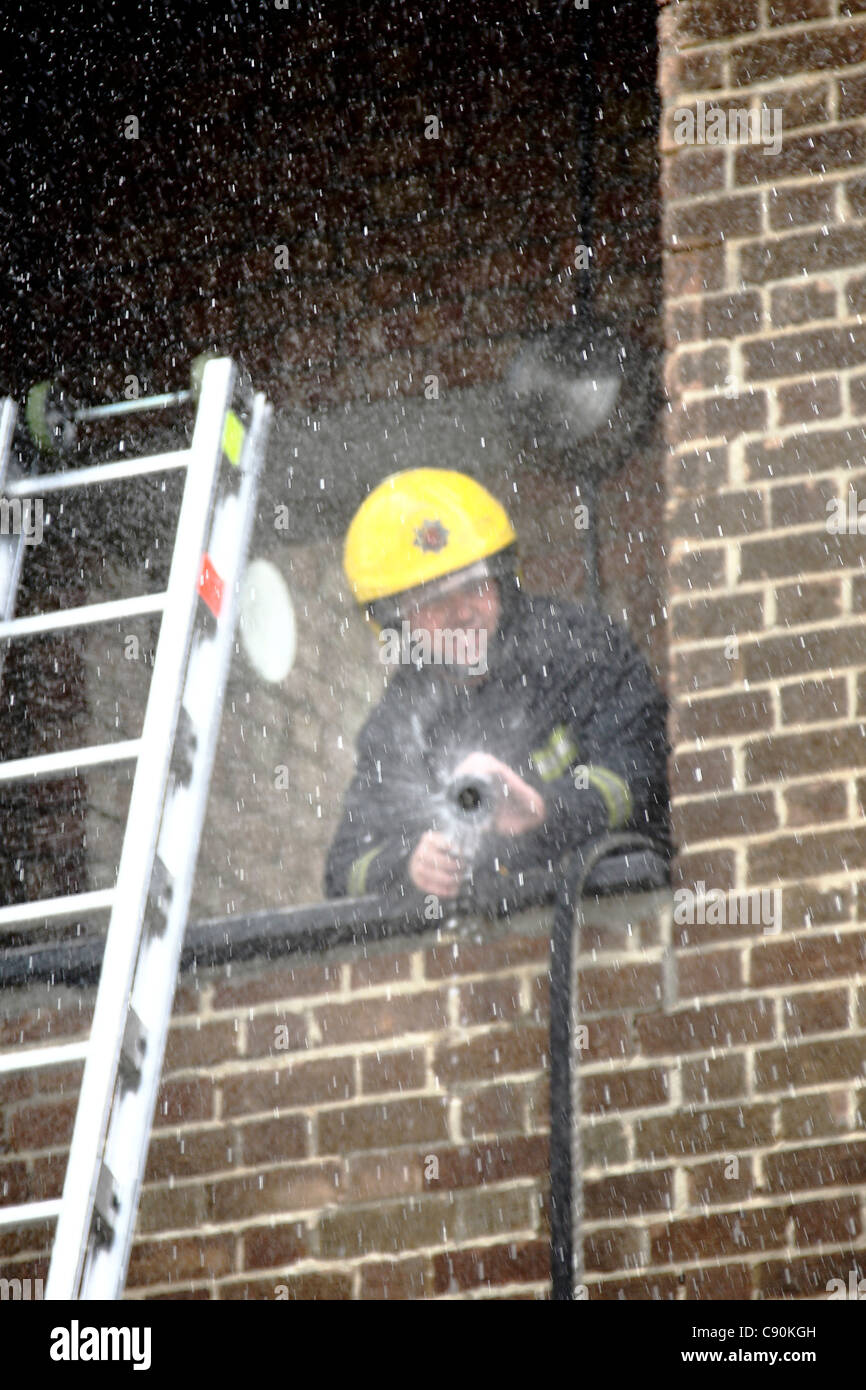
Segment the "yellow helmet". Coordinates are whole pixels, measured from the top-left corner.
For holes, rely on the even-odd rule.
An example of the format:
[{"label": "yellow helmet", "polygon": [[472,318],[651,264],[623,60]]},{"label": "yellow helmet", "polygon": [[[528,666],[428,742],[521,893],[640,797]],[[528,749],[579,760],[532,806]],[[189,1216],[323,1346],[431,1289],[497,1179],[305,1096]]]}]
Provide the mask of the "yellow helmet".
[{"label": "yellow helmet", "polygon": [[387,478],[362,502],[349,527],[344,546],[344,568],[357,603],[365,605],[412,590],[473,565],[513,545],[517,537],[503,506],[473,478],[455,471],[423,468],[403,471]]}]

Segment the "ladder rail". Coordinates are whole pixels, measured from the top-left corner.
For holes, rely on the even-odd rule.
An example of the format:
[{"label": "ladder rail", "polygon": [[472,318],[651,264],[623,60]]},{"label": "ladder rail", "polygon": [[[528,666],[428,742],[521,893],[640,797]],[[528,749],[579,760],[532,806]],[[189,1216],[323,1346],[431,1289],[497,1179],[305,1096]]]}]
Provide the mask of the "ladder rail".
[{"label": "ladder rail", "polygon": [[[113,888],[0,907],[0,927],[100,910],[111,911],[92,1025],[87,1040],[20,1048],[0,1056],[0,1074],[85,1061],[62,1198],[0,1208],[0,1229],[58,1218],[45,1296],[50,1299],[119,1298],[125,1281],[159,1084],[234,640],[240,581],[248,550],[271,410],[263,394],[255,397],[246,431],[231,406],[238,375],[230,358],[208,361],[195,395],[198,405],[190,448],[47,474],[8,479],[8,467],[15,422],[15,403],[7,399],[0,408],[0,491],[4,497],[26,499],[182,467],[187,470],[166,591],[14,619],[14,609],[25,536],[0,549],[0,663],[10,640],[141,615],[160,614],[160,632],[140,738],[0,762],[0,784],[130,760],[136,763],[116,884]],[[82,418],[127,413],[124,405],[79,412]],[[221,487],[221,468],[235,464],[239,486]],[[218,590],[201,587],[207,568],[217,572]],[[185,767],[174,764],[175,742],[183,738]],[[199,593],[217,620],[204,619]],[[165,402],[191,398],[192,393],[177,393]]]},{"label": "ladder rail", "polygon": [[234,364],[221,359],[208,365],[204,377],[167,591],[169,595],[156,653],[117,880],[116,897],[110,920],[91,1033],[92,1046],[83,1077],[46,1290],[47,1298],[66,1300],[76,1297],[92,1228],[103,1149],[118,1072],[127,1008],[143,926],[173,742],[180,706],[182,681],[197,603],[197,581],[221,456],[223,423],[234,380]]},{"label": "ladder rail", "polygon": [[[13,617],[23,561],[26,539],[23,528],[19,535],[0,535],[0,620],[4,623]],[[15,402],[9,398],[4,398],[0,404],[0,494],[4,493],[4,485],[7,477],[17,412]],[[0,647],[0,682],[8,648],[4,645]]]},{"label": "ladder rail", "polygon": [[[148,1040],[137,1088],[124,1090],[116,1100],[106,1138],[104,1160],[116,1183],[119,1206],[114,1233],[115,1248],[91,1247],[83,1274],[81,1298],[94,1299],[118,1298],[124,1286],[157,1098],[196,865],[198,846],[206,814],[209,786],[221,721],[223,696],[234,647],[235,624],[242,574],[252,529],[255,499],[270,411],[263,397],[257,395],[247,432],[240,492],[236,498],[228,498],[214,520],[214,545],[219,545],[218,530],[238,527],[230,562],[222,566],[224,598],[215,635],[199,642],[191,654],[183,704],[200,735],[190,780],[167,800],[156,852],[173,873],[173,891],[164,931],[148,937],[138,961],[130,999],[131,1010],[145,1027]],[[166,980],[171,987],[159,989]]]},{"label": "ladder rail", "polygon": [[[230,359],[216,359],[205,366],[160,635],[150,688],[88,1050],[46,1289],[46,1299],[118,1297],[122,1290],[142,1182],[218,730],[226,675],[233,648],[233,624],[239,577],[248,544],[270,410],[262,396],[257,396],[241,453],[240,490],[220,499],[217,484],[224,455],[236,462],[225,432],[237,372]],[[216,544],[216,521],[226,512],[231,513],[234,560],[222,564],[223,604],[215,626],[196,644],[201,556]],[[181,708],[195,698],[196,681],[202,690],[189,783],[171,777],[171,759]],[[136,1085],[126,1086],[121,1075],[130,1063],[130,1047],[134,1050]],[[95,1239],[94,1218],[100,1216],[103,1239]],[[162,921],[153,911],[158,900]]]}]

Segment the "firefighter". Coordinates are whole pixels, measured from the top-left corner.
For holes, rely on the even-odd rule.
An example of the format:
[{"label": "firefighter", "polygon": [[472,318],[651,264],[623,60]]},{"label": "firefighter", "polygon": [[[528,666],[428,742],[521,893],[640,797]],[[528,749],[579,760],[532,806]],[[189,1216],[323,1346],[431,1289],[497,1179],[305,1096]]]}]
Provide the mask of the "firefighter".
[{"label": "firefighter", "polygon": [[494,897],[505,876],[531,868],[556,869],[569,849],[604,831],[639,830],[669,846],[665,721],[666,703],[626,631],[592,607],[524,593],[517,564],[516,535],[503,506],[475,480],[458,472],[420,468],[389,476],[366,498],[351,522],[345,541],[344,568],[354,597],[397,659],[382,699],[358,735],[355,771],[327,860],[325,886],[328,897],[398,893],[417,906],[421,895],[456,900],[468,889],[480,901]]}]

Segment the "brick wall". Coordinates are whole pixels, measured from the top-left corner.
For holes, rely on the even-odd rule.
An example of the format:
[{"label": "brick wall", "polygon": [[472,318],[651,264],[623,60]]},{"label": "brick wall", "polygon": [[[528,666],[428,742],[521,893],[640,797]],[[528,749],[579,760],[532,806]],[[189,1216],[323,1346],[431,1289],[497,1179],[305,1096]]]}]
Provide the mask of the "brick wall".
[{"label": "brick wall", "polygon": [[[854,4],[768,3],[674,4],[660,10],[667,359],[668,418],[667,529],[670,547],[670,674],[675,703],[671,728],[681,882],[728,890],[780,889],[783,916],[778,936],[754,927],[684,925],[676,935],[702,1005],[666,1020],[668,1047],[695,1053],[693,1080],[701,1087],[685,1133],[663,1141],[674,1148],[723,1127],[731,1153],[743,1153],[738,1180],[725,1181],[710,1167],[700,1198],[679,1206],[662,1242],[670,1259],[697,1242],[728,1260],[735,1297],[815,1296],[862,1259],[866,1153],[863,1141],[864,951],[862,874],[866,860],[863,788],[864,538],[827,533],[827,500],[864,487],[861,314],[865,253],[863,103],[866,24]],[[701,102],[724,109],[764,106],[782,112],[783,147],[773,155],[754,145],[689,147],[674,140],[676,113]],[[726,1019],[718,1051],[704,1026],[712,1015]]]},{"label": "brick wall", "polygon": [[[592,1298],[817,1297],[863,1250],[862,1064],[866,1051],[866,982],[857,888],[865,841],[862,820],[862,538],[827,535],[824,499],[858,480],[863,372],[857,318],[863,263],[858,64],[866,64],[863,22],[817,5],[765,4],[677,4],[659,7],[661,134],[656,136],[645,5],[612,8],[597,59],[605,94],[597,232],[603,296],[652,345],[665,329],[668,451],[664,480],[652,449],[608,489],[606,586],[657,663],[667,663],[681,887],[782,890],[782,929],[678,924],[666,899],[607,908],[584,929],[581,954],[587,1281]],[[266,31],[286,63],[263,103],[245,58],[264,54],[261,32],[217,33],[214,52],[192,60],[176,107],[149,107],[164,142],[191,133],[190,109],[208,111],[203,145],[170,182],[161,148],[109,150],[99,112],[89,160],[126,176],[96,218],[82,210],[82,236],[52,286],[38,291],[20,354],[6,318],[9,381],[46,374],[46,355],[86,372],[80,296],[92,293],[94,331],[110,347],[123,325],[123,367],[141,359],[159,387],[208,340],[248,357],[257,381],[288,411],[416,392],[426,370],[469,387],[496,380],[524,332],[568,318],[574,299],[576,108],[580,69],[571,16],[527,6],[521,43],[502,44],[484,6],[474,58],[501,77],[478,88],[440,30],[432,69],[420,40],[393,41],[381,8],[369,40],[383,101],[347,102],[354,38],[318,22],[286,39]],[[546,1297],[547,918],[541,914],[410,947],[202,971],[181,980],[130,1278],[130,1295],[219,1298]],[[69,1070],[1,1082],[0,1176],[5,1202],[57,1193],[78,1077]],[[784,150],[677,147],[673,111],[698,100],[736,106],[766,98],[784,108]],[[557,584],[565,573],[555,547],[569,524],[570,480],[542,468],[521,500],[531,582]],[[2,1043],[69,1036],[88,1023],[92,991],[37,987],[5,1001]],[[0,1235],[4,1274],[44,1273],[48,1229]],[[664,316],[659,314],[657,142],[665,219]],[[419,132],[427,108],[442,112],[445,144],[424,143]],[[289,282],[271,273],[273,245],[291,247]],[[61,290],[71,323],[65,340],[49,333]],[[315,594],[322,557],[298,558]],[[108,113],[136,109],[125,93]],[[666,536],[658,534],[663,481]]]}]

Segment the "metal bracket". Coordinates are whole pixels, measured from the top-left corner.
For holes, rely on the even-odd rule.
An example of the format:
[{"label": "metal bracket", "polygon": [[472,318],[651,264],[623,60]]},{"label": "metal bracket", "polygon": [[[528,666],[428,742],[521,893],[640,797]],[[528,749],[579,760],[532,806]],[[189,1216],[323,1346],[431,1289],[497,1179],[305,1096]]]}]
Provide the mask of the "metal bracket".
[{"label": "metal bracket", "polygon": [[120,1064],[120,1071],[124,1084],[131,1089],[137,1088],[141,1075],[141,1067],[147,1048],[147,1033],[140,1019],[131,1006],[128,1011],[121,1049]]},{"label": "metal bracket", "polygon": [[94,1238],[99,1244],[110,1245],[113,1240],[116,1218],[120,1210],[118,1187],[113,1175],[104,1162],[100,1166],[93,1211],[93,1221],[92,1226]]}]

